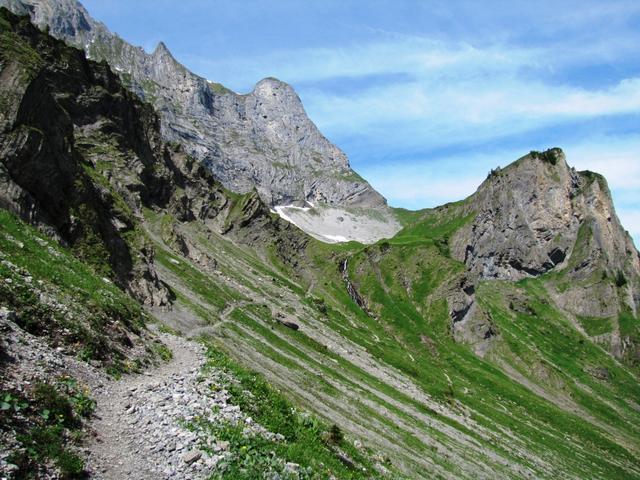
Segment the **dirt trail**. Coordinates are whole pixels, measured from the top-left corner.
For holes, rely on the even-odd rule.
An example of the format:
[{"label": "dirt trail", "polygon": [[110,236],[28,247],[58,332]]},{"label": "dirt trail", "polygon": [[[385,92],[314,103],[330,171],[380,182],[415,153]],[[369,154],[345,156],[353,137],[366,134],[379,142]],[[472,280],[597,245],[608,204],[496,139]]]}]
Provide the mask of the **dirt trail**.
[{"label": "dirt trail", "polygon": [[187,332],[186,334],[189,339],[195,339],[203,335],[211,334],[216,332],[225,324],[231,321],[230,317],[234,310],[241,308],[251,303],[248,301],[237,301],[226,306],[219,316],[219,320],[213,324],[194,328]]},{"label": "dirt trail", "polygon": [[[168,426],[174,428],[169,419],[161,425],[155,425],[156,419],[150,416],[137,422],[131,420],[131,413],[144,411],[144,401],[152,402],[152,396],[146,391],[169,391],[171,383],[182,382],[175,377],[183,377],[188,374],[195,375],[205,362],[203,348],[194,342],[171,335],[159,334],[163,342],[171,349],[173,356],[171,360],[141,374],[124,376],[118,381],[107,382],[104,387],[94,391],[94,397],[97,402],[96,414],[92,426],[96,433],[87,446],[90,452],[87,463],[93,478],[118,480],[127,478],[148,479],[171,478],[178,474],[168,458],[165,465],[150,462],[150,451],[155,441],[154,433],[164,431]],[[132,398],[136,392],[145,392],[142,398]],[[190,475],[180,476],[174,478],[189,478]]]}]

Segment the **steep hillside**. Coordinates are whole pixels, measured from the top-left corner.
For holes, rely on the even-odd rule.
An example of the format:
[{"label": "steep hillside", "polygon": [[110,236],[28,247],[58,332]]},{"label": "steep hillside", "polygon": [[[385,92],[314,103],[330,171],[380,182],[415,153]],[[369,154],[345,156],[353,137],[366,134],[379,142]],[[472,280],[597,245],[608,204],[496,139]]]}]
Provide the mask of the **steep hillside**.
[{"label": "steep hillside", "polygon": [[[624,358],[636,366],[640,363],[637,342],[627,327],[622,334],[619,326],[637,317],[640,304],[640,257],[629,234],[623,229],[616,214],[606,180],[594,172],[578,172],[568,167],[563,152],[557,148],[543,153],[533,152],[506,168],[493,171],[460,212],[464,215],[471,211],[476,216],[451,238],[452,256],[466,265],[468,272],[466,284],[474,284],[485,279],[517,280],[544,276],[546,289],[553,300],[583,331],[593,337],[619,359]],[[464,317],[456,318],[461,328],[466,323],[474,324],[473,293],[461,295],[468,310]]]},{"label": "steep hillside", "polygon": [[[2,186],[0,196],[2,206],[13,211],[27,221],[38,225],[73,248],[79,256],[145,303],[163,305],[168,302],[168,292],[159,282],[153,268],[153,254],[139,230],[139,222],[136,216],[137,204],[154,199],[166,201],[169,169],[155,160],[162,153],[158,135],[153,130],[156,117],[150,108],[132,101],[132,95],[121,87],[107,65],[89,64],[82,53],[44,35],[24,19],[18,24],[2,23],[2,63],[0,93],[2,100],[0,115],[2,134],[0,141]],[[125,180],[130,201],[126,202],[98,172],[116,163],[130,168]]]},{"label": "steep hillside", "polygon": [[[274,78],[267,78],[259,82],[250,94],[240,95],[196,75],[177,62],[162,42],[151,55],[129,44],[94,20],[76,0],[1,0],[0,4],[19,12],[28,12],[39,27],[47,26],[52,35],[85,50],[90,58],[100,61],[106,60],[134,93],[155,106],[162,120],[162,132],[165,140],[179,142],[186,152],[206,165],[226,188],[242,195],[256,189],[263,201],[270,206],[327,206],[341,210],[331,215],[322,215],[323,223],[315,215],[300,225],[319,238],[332,241],[331,230],[340,225],[346,238],[369,242],[392,235],[400,228],[383,197],[352,170],[344,153],[326,139],[307,116],[298,96],[290,86]],[[345,227],[336,217],[357,216],[362,224]]]},{"label": "steep hillside", "polygon": [[[297,260],[285,265],[277,255],[258,255],[193,222],[179,224],[165,215],[150,215],[149,222],[159,253],[161,275],[176,288],[178,300],[174,311],[163,319],[193,336],[210,335],[233,356],[265,374],[294,399],[359,436],[365,444],[388,453],[390,461],[411,478],[635,478],[640,475],[637,395],[639,390],[637,365],[627,356],[623,365],[580,322],[594,326],[618,319],[576,317],[553,293],[560,280],[584,254],[574,247],[551,271],[526,273],[513,280],[485,278],[456,256],[460,238],[466,238],[497,196],[521,195],[510,183],[492,176],[472,198],[429,211],[403,214],[408,227],[392,239],[367,247],[354,243],[333,247],[311,241],[291,251]],[[527,182],[543,197],[547,171],[543,160],[529,155],[507,169],[519,179],[525,170],[531,172]],[[170,244],[176,231],[218,261],[205,267]],[[632,272],[633,260],[624,249],[607,252],[616,268],[622,268],[630,285],[638,279]],[[633,349],[638,337],[638,319],[626,312],[624,344]],[[572,227],[557,230],[558,242],[578,241]],[[610,233],[623,239],[627,238],[619,226]],[[565,192],[582,206],[579,193]],[[596,301],[611,302],[606,290]],[[552,204],[541,204],[540,211],[552,210]],[[621,300],[628,296],[623,287],[619,287]],[[513,201],[502,208],[518,208]],[[496,253],[504,244],[495,242]],[[537,227],[552,228],[542,221]],[[591,217],[580,217],[588,225]],[[604,191],[601,201],[610,200]],[[508,219],[516,214],[504,211]]]}]

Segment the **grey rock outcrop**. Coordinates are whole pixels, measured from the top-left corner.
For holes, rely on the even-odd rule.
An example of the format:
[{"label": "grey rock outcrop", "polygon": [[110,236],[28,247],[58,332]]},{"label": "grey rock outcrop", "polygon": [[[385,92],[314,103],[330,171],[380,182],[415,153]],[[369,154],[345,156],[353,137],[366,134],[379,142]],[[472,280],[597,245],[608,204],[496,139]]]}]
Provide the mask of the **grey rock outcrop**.
[{"label": "grey rock outcrop", "polygon": [[[567,165],[564,153],[558,148],[541,153],[533,152],[504,169],[493,171],[468,202],[468,208],[478,213],[474,219],[457,232],[452,241],[452,254],[467,265],[470,272],[477,277],[516,280],[570,267],[575,276],[590,274],[600,268],[612,275],[621,272],[629,277],[640,276],[640,259],[631,238],[622,226],[616,214],[606,180],[601,176],[592,172],[578,172]],[[579,256],[580,265],[573,265]]]},{"label": "grey rock outcrop", "polygon": [[344,153],[325,138],[307,116],[300,100],[292,88],[284,82],[271,78],[261,80],[250,94],[240,95],[192,73],[176,61],[162,42],[151,55],[129,44],[108,30],[103,24],[93,20],[79,2],[72,0],[0,0],[0,4],[22,13],[29,11],[34,22],[42,27],[47,26],[52,35],[85,50],[90,58],[100,61],[105,60],[116,70],[130,89],[155,106],[161,117],[163,134],[166,140],[180,142],[189,154],[206,164],[226,188],[244,194],[255,188],[267,205],[303,205],[307,201],[350,207],[377,208],[389,213],[384,198],[352,170]]},{"label": "grey rock outcrop", "polygon": [[[72,248],[77,255],[145,304],[167,306],[171,294],[158,278],[154,266],[152,249],[138,230],[142,204],[168,202],[171,173],[164,161],[165,148],[160,139],[155,113],[125,89],[107,66],[87,61],[83,53],[39,31],[23,17],[17,17],[2,8],[0,34],[13,39],[13,50],[0,52],[0,142],[0,207],[10,210]],[[118,169],[117,188],[108,181],[108,174]]]},{"label": "grey rock outcrop", "polygon": [[471,272],[478,277],[515,280],[538,275],[565,265],[574,252],[579,237],[589,241],[586,253],[592,267],[598,259],[609,272],[624,271],[634,275],[640,274],[638,255],[630,237],[624,230],[616,216],[608,187],[604,178],[591,172],[578,172],[567,165],[564,153],[558,148],[542,153],[532,153],[520,159],[505,169],[493,171],[470,200],[469,207],[478,213],[474,220],[459,231],[452,241],[452,254],[465,263]]},{"label": "grey rock outcrop", "polygon": [[461,338],[469,337],[469,326],[486,325],[480,336],[489,334],[490,325],[480,319],[480,309],[476,308],[473,288],[468,286],[482,280],[515,280],[537,277],[552,271],[555,276],[545,276],[545,284],[556,304],[570,315],[617,319],[620,313],[628,311],[635,317],[640,309],[640,255],[617,217],[606,181],[603,176],[590,172],[579,172],[568,166],[563,151],[556,148],[543,152],[532,152],[505,168],[492,171],[476,193],[464,202],[462,215],[472,217],[450,240],[452,256],[467,265],[466,288],[454,289],[449,299],[454,334],[458,333]]}]

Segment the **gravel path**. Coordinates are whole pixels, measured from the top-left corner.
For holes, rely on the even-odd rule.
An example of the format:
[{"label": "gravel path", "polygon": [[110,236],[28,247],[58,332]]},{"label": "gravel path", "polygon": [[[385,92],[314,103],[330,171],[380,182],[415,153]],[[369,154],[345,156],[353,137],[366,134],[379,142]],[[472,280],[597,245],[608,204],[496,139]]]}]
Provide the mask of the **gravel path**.
[{"label": "gravel path", "polygon": [[[174,358],[140,374],[125,375],[119,380],[112,379],[102,370],[65,354],[61,349],[51,349],[42,339],[26,333],[15,324],[6,310],[0,309],[0,351],[6,364],[0,373],[5,389],[21,391],[40,381],[47,381],[67,374],[87,386],[97,403],[95,412],[88,425],[88,434],[77,452],[84,456],[86,468],[90,478],[114,480],[204,479],[224,469],[223,465],[234,455],[228,442],[215,438],[215,428],[227,425],[241,425],[243,435],[249,437],[258,435],[273,441],[283,441],[283,436],[267,431],[232,402],[226,386],[238,381],[222,369],[204,367],[206,360],[205,349],[199,342],[155,331],[161,341],[171,349]],[[14,434],[0,431],[0,478],[9,477],[13,467],[7,461],[13,449],[19,447]],[[203,421],[192,423],[188,429],[187,424],[193,420]],[[42,478],[55,478],[43,474]]]},{"label": "gravel path", "polygon": [[87,445],[88,455],[87,466],[93,479],[198,479],[208,477],[219,462],[229,455],[227,442],[217,442],[204,432],[187,430],[184,423],[197,418],[219,424],[223,422],[246,425],[247,434],[270,435],[261,426],[253,424],[241,411],[239,407],[228,403],[229,396],[223,384],[229,381],[224,372],[213,370],[208,372],[206,378],[199,375],[205,362],[204,347],[198,343],[168,334],[159,334],[160,338],[174,352],[172,360],[143,374],[126,376],[118,381],[110,381],[93,393],[97,402],[96,417],[91,426],[97,435]]},{"label": "gravel path", "polygon": [[248,301],[239,301],[228,304],[219,316],[219,320],[214,324],[193,328],[187,334],[188,339],[196,339],[203,335],[209,335],[217,333],[221,327],[231,321],[231,315],[236,309],[241,308],[251,303]]},{"label": "gravel path", "polygon": [[[92,427],[97,433],[86,447],[90,450],[87,466],[94,478],[111,479],[133,478],[146,479],[169,478],[180,470],[187,475],[180,478],[189,478],[193,466],[173,457],[178,456],[174,445],[172,452],[164,452],[157,440],[157,433],[168,439],[181,439],[186,444],[194,440],[177,426],[177,418],[166,417],[159,425],[155,425],[153,415],[139,415],[163,400],[171,401],[174,390],[192,390],[195,378],[204,361],[204,354],[200,345],[169,335],[163,335],[162,341],[174,352],[172,360],[142,374],[124,376],[121,380],[110,382],[94,393],[97,406]],[[152,432],[160,426],[161,432]]]}]

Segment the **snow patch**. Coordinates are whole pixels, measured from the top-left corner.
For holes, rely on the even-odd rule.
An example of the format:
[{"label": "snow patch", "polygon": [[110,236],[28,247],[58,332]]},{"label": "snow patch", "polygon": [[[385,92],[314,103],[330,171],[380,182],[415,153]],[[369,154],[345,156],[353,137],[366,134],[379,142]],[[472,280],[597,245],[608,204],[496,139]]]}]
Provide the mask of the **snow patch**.
[{"label": "snow patch", "polygon": [[345,237],[340,235],[336,235],[322,234],[322,236],[329,240],[336,242],[347,242],[350,240]]},{"label": "snow patch", "polygon": [[381,211],[383,218],[372,215],[368,215],[364,212],[356,212],[336,207],[325,206],[318,208],[311,202],[307,200],[306,206],[282,205],[272,207],[271,211],[276,213],[284,220],[294,225],[319,240],[326,243],[339,243],[353,241],[369,244],[374,243],[382,238],[391,238],[400,228],[391,211]]},{"label": "snow patch", "polygon": [[285,209],[297,209],[306,212],[311,209],[307,207],[299,207],[291,205],[286,206],[275,206],[274,209],[277,214],[283,219],[301,228],[294,220],[285,213]]},{"label": "snow patch", "polygon": [[285,206],[275,206],[274,209],[277,214],[283,219],[297,226],[298,226],[285,212],[284,214],[284,209],[288,207]]},{"label": "snow patch", "polygon": [[312,208],[308,207],[301,207],[293,205],[287,205],[283,206],[279,206],[273,207],[277,210],[280,211],[284,209],[295,209],[300,210],[306,212],[310,210]]}]

